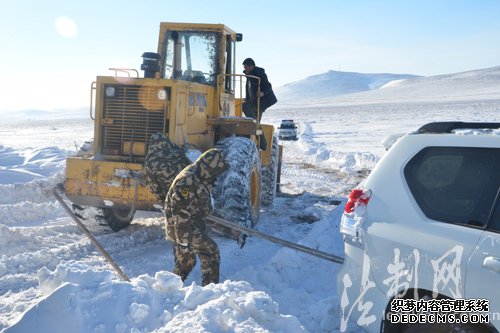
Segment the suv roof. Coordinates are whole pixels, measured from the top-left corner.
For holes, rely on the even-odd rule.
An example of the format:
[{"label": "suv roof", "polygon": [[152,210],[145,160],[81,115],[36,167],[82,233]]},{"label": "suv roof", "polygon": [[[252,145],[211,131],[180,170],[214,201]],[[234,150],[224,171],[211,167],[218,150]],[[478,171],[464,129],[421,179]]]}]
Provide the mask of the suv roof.
[{"label": "suv roof", "polygon": [[452,133],[452,131],[462,129],[500,129],[500,123],[490,122],[435,122],[426,124],[421,127],[415,132],[416,134],[431,133],[437,133],[435,134],[444,133]]},{"label": "suv roof", "polygon": [[[394,145],[397,140],[406,135],[413,136],[411,135],[426,134],[455,134],[471,136],[480,136],[485,137],[485,135],[494,136],[500,136],[500,122],[462,122],[454,121],[456,122],[449,121],[451,122],[434,122],[425,124],[416,130],[408,133],[401,133],[387,136],[382,140],[382,144],[387,151]],[[471,140],[470,136],[467,140]]]}]

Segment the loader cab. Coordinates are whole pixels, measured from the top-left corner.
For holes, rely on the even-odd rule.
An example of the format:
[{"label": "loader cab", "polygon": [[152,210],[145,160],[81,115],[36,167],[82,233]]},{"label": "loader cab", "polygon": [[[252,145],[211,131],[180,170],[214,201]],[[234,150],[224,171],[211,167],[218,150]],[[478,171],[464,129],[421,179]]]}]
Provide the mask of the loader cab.
[{"label": "loader cab", "polygon": [[217,60],[218,50],[220,46],[218,35],[216,32],[188,31],[177,31],[173,30],[166,33],[164,43],[165,46],[163,78],[166,79],[176,79],[215,86],[218,69]]},{"label": "loader cab", "polygon": [[218,80],[222,80],[223,92],[234,94],[235,80],[231,75],[235,74],[235,56],[236,42],[242,40],[242,35],[236,33],[223,25],[217,24],[191,24],[187,25],[179,23],[162,23],[160,27],[160,37],[158,51],[161,57],[161,66],[160,75],[161,79],[181,80],[216,87]]}]

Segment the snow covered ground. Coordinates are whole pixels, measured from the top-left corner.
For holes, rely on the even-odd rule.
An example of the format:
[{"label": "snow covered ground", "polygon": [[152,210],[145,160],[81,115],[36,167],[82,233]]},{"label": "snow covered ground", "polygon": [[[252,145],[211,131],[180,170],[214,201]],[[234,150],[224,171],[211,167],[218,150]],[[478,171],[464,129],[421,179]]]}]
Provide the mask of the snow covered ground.
[{"label": "snow covered ground", "polygon": [[[132,281],[123,283],[113,274],[112,270],[51,195],[51,189],[63,179],[65,157],[74,153],[93,133],[92,122],[86,118],[3,122],[0,126],[0,328],[1,332],[74,333],[93,332],[292,332],[338,332],[340,321],[338,295],[335,288],[338,265],[252,237],[241,250],[234,241],[215,237],[221,251],[221,284],[200,287],[200,274],[198,266],[184,284],[170,272],[173,266],[172,245],[165,240],[162,215],[140,211],[130,227],[114,234],[105,227],[87,221],[91,230]],[[385,136],[415,130],[424,123],[441,120],[480,121],[500,121],[500,88],[496,97],[473,96],[466,100],[446,96],[438,99],[385,103],[376,98],[359,99],[351,103],[296,107],[292,110],[279,107],[266,111],[263,121],[278,126],[282,118],[293,118],[299,124],[299,141],[284,141],[284,164],[282,172],[282,193],[272,207],[264,209],[257,230],[327,252],[342,256],[343,246],[338,226],[343,206],[339,204],[385,153],[381,143]],[[358,328],[350,326],[352,332],[363,332]],[[387,94],[391,86],[382,89]]]}]

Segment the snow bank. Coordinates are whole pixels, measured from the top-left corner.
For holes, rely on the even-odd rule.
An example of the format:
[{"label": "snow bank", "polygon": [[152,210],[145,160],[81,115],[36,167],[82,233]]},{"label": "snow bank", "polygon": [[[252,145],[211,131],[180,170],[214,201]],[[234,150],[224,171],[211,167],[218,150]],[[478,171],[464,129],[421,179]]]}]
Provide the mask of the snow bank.
[{"label": "snow bank", "polygon": [[65,160],[67,152],[57,147],[50,147],[39,149],[29,149],[15,150],[9,147],[0,146],[0,184],[9,184],[24,183],[33,180],[50,176],[63,169],[65,165]]},{"label": "snow bank", "polygon": [[[339,328],[340,317],[336,287],[336,276],[340,265],[331,262],[327,262],[316,257],[284,247],[278,248],[277,252],[265,261],[254,263],[238,272],[233,278],[251,281],[253,287],[273,295],[273,299],[280,304],[283,313],[292,313],[312,332],[335,332]],[[299,202],[288,203],[292,205],[296,205],[301,214],[317,217],[318,221],[298,228],[285,230],[280,234],[281,238],[289,240],[298,239],[297,243],[325,252],[343,256],[343,241],[338,229],[338,225],[343,209],[343,205],[337,206],[329,202],[315,200],[315,196],[304,195],[297,200],[307,206],[304,210]],[[248,246],[253,246],[254,238]],[[260,246],[268,246],[264,244]]]},{"label": "snow bank", "polygon": [[306,332],[299,322],[297,318],[280,314],[279,305],[264,292],[256,291],[246,282],[235,282],[227,280],[223,283],[201,287],[195,284],[185,287],[178,276],[165,271],[156,272],[155,276],[143,275],[133,279],[130,283],[113,280],[110,271],[96,271],[92,267],[79,263],[72,264],[62,263],[52,272],[43,267],[38,273],[40,288],[50,295],[24,313],[18,322],[3,331],[5,333],[28,332],[47,333],[70,332],[75,333],[98,332],[106,333],[143,332],[270,332],[285,333]]},{"label": "snow bank", "polygon": [[1,223],[6,225],[25,224],[43,220],[52,217],[57,217],[64,216],[59,204],[58,205],[52,195],[52,191],[58,183],[62,183],[64,179],[63,172],[58,172],[47,178],[37,179],[24,183],[8,184],[0,185],[0,219]]},{"label": "snow bank", "polygon": [[381,157],[371,152],[363,152],[355,151],[347,152],[339,151],[325,143],[317,140],[318,134],[313,130],[312,123],[305,121],[299,129],[299,141],[298,143],[303,153],[302,157],[304,161],[319,167],[327,167],[339,170],[346,173],[350,173],[364,169],[373,169],[373,168],[380,158]]}]

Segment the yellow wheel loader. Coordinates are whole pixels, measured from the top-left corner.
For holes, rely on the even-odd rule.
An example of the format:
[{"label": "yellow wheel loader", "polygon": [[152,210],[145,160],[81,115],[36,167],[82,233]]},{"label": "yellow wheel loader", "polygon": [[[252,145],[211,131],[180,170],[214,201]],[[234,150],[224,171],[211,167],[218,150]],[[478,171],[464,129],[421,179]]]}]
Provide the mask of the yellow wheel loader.
[{"label": "yellow wheel loader", "polygon": [[[65,193],[76,208],[95,207],[99,209],[104,219],[113,230],[117,231],[128,226],[137,210],[161,210],[163,203],[149,189],[144,178],[144,167],[151,135],[161,133],[178,146],[186,149],[194,147],[201,152],[217,146],[224,151],[231,167],[215,185],[213,191],[215,215],[251,227],[258,221],[261,204],[271,205],[276,193],[277,173],[279,168],[278,147],[273,125],[260,124],[252,118],[242,117],[242,96],[244,92],[245,75],[236,74],[236,43],[242,40],[242,35],[220,24],[160,23],[160,28],[157,52],[144,52],[141,68],[145,73],[142,78],[137,70],[114,68],[113,76],[98,76],[91,86],[91,99],[90,116],[94,121],[95,127],[92,148],[84,147],[76,156],[68,158],[66,166]],[[258,149],[263,134],[268,142],[266,150]]]}]

